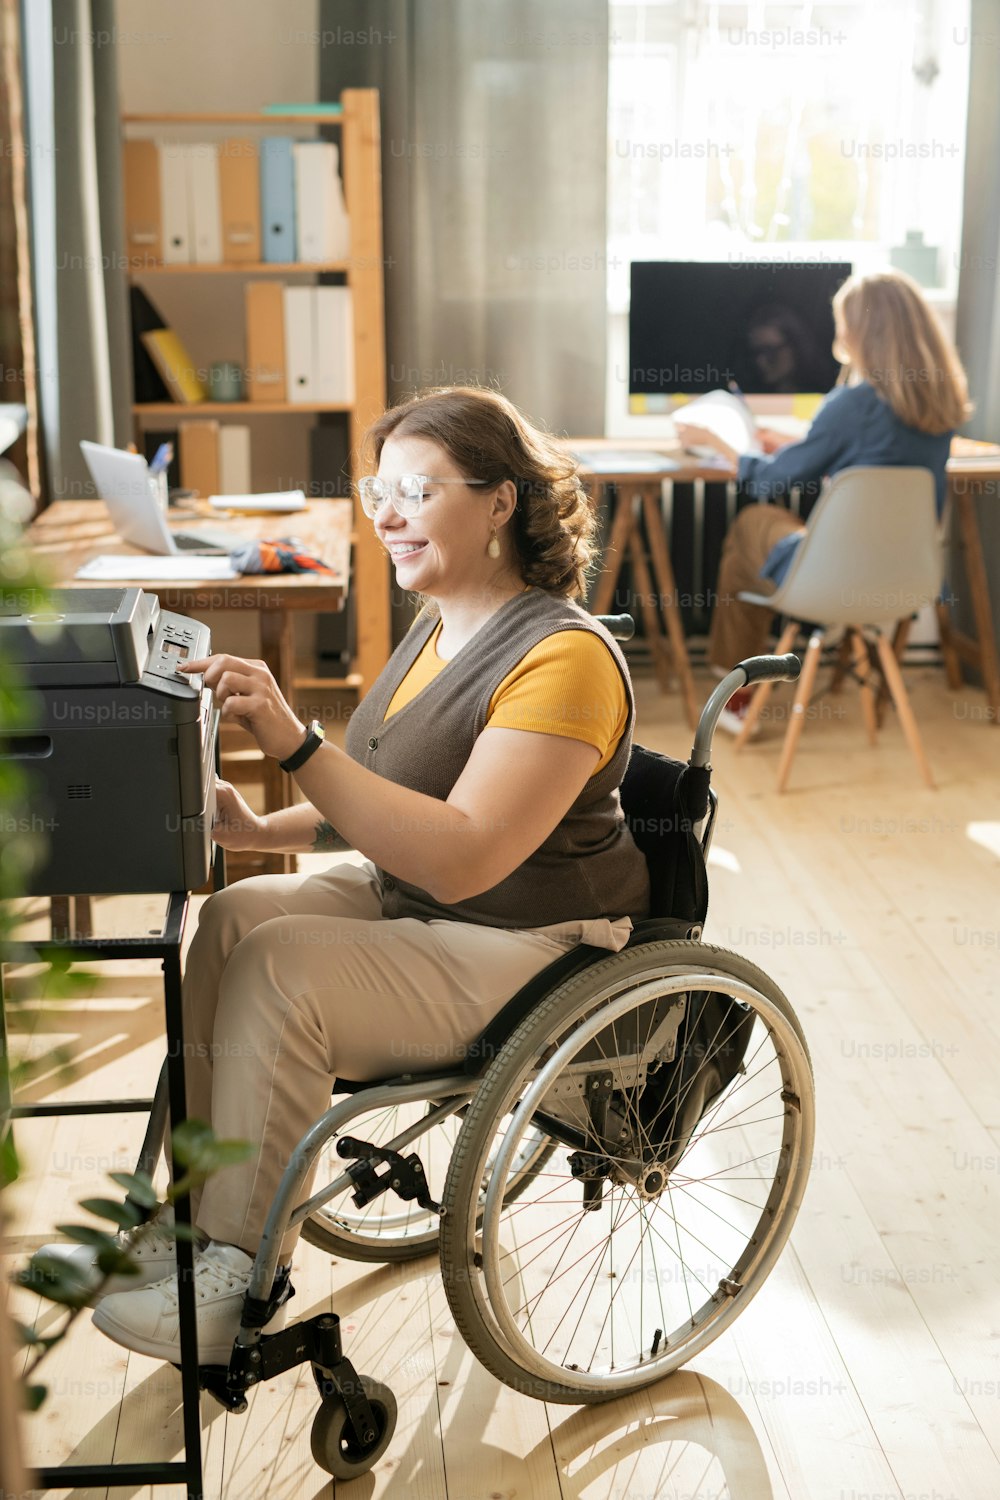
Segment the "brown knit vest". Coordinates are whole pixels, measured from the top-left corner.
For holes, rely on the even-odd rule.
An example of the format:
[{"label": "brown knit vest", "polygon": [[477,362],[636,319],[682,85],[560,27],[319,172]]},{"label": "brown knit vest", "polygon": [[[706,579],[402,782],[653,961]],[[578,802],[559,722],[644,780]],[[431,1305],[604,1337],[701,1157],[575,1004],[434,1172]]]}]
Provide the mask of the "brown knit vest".
[{"label": "brown knit vest", "polygon": [[386,721],[384,715],[394,695],[439,621],[437,608],[429,605],[420,613],[351,718],[345,740],[346,752],[357,762],[387,779],[444,802],[458,779],[487,720],[490,701],[501,682],[531,649],[552,633],[570,628],[589,630],[603,640],[619,667],[628,698],[628,721],[611,761],[585,787],[550,836],[503,881],[466,901],[445,906],[427,892],[380,869],[383,886],[383,917],[458,920],[511,929],[539,927],[566,921],[630,916],[635,923],[649,915],[649,878],[645,861],[624,820],[618,790],[629,763],[636,712],[627,661],[609,632],[575,602],[535,587],[505,602],[418,695]]}]

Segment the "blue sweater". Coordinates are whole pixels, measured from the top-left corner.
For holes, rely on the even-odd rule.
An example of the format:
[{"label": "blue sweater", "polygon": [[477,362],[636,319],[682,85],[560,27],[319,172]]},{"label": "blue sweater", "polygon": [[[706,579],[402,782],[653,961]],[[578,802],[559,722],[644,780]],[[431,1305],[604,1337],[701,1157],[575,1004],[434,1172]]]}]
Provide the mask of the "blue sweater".
[{"label": "blue sweater", "polygon": [[[933,472],[936,488],[938,517],[943,513],[946,489],[945,471],[953,433],[930,434],[905,425],[867,381],[853,386],[837,387],[825,397],[805,437],[770,456],[742,455],[739,460],[738,481],[751,496],[762,501],[782,497],[798,486],[816,489],[823,479],[851,466],[884,466],[923,467]],[[761,570],[761,576],[780,583],[788,571],[801,535],[784,538],[772,549]]]}]

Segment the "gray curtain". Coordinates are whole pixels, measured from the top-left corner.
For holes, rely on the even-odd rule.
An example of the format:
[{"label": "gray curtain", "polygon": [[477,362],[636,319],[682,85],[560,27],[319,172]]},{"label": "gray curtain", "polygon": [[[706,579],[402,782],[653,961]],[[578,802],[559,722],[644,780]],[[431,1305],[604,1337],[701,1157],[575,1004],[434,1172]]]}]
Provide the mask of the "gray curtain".
[{"label": "gray curtain", "polygon": [[131,437],[131,374],[124,250],[120,133],[114,36],[115,0],[22,0],[22,23],[34,299],[39,372],[39,407],[50,498],[81,498],[95,493],[78,447],[82,438],[123,446]]},{"label": "gray curtain", "polygon": [[[967,428],[970,436],[994,441],[1000,431],[1000,176],[995,167],[997,146],[1000,141],[1000,92],[997,88],[996,51],[985,45],[969,46],[970,70],[961,251],[956,326],[956,343],[965,365],[976,410]],[[993,494],[978,499],[977,510],[995,625],[1000,635],[1000,508]],[[968,31],[972,37],[996,34],[997,0],[972,0]],[[957,602],[954,609],[960,626],[969,632],[974,625],[956,545],[951,559]]]},{"label": "gray curtain", "polygon": [[607,0],[320,0],[320,97],[336,98],[345,86],[377,86],[381,91],[386,272],[387,358],[390,400],[428,384],[494,383],[531,417],[558,432],[599,434],[603,431],[606,337]]}]

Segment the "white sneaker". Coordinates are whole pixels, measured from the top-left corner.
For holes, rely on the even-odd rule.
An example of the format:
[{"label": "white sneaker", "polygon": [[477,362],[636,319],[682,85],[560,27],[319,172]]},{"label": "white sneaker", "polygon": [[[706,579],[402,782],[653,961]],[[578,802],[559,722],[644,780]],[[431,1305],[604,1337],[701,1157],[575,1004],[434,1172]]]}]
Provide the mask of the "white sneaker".
[{"label": "white sneaker", "polygon": [[[227,1365],[239,1330],[245,1297],[249,1287],[253,1265],[252,1258],[236,1247],[211,1241],[195,1258],[194,1281],[198,1335],[198,1365]],[[180,1363],[178,1285],[176,1273],[138,1291],[104,1297],[93,1316],[94,1325],[115,1342],[131,1350],[175,1363]],[[269,1334],[285,1326],[287,1300],[292,1294],[289,1286],[287,1298],[263,1330]]]},{"label": "white sneaker", "polygon": [[[139,1270],[136,1275],[114,1274],[108,1278],[96,1300],[101,1301],[106,1296],[141,1289],[173,1273],[176,1267],[173,1235],[166,1231],[175,1223],[173,1205],[164,1204],[155,1212],[148,1228],[144,1225],[121,1231],[113,1237],[119,1249],[128,1255]],[[97,1265],[98,1249],[88,1245],[59,1242],[42,1246],[39,1252],[71,1267],[84,1283],[94,1289],[104,1278]],[[144,1227],[146,1231],[139,1239],[139,1233]]]}]

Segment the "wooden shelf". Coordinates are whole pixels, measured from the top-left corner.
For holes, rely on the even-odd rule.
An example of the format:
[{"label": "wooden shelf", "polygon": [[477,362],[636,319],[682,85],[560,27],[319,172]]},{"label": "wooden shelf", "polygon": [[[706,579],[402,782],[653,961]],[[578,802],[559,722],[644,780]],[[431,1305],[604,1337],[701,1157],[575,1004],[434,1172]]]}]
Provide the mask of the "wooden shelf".
[{"label": "wooden shelf", "polygon": [[216,124],[220,125],[241,124],[266,126],[272,124],[319,124],[339,126],[343,123],[344,113],[332,114],[321,111],[287,113],[237,112],[190,112],[134,113],[121,115],[122,123],[126,125],[149,124]]},{"label": "wooden shelf", "polygon": [[[139,138],[132,126],[152,127],[139,134],[153,140],[169,138],[171,127],[252,127],[258,132],[297,126],[337,126],[340,130],[341,167],[350,229],[350,256],[347,261],[274,263],[242,262],[146,264],[141,253],[124,257],[131,280],[157,276],[239,275],[243,278],[335,274],[346,278],[351,289],[354,315],[354,401],[349,403],[292,402],[285,400],[187,403],[161,400],[132,404],[132,417],[138,444],[153,423],[210,419],[241,420],[274,415],[311,418],[326,412],[346,415],[348,453],[358,455],[365,432],[385,408],[386,390],[380,124],[378,90],[348,87],[341,96],[342,113],[334,115],[311,105],[300,111],[155,111],[124,114],[120,120],[122,145]],[[329,687],[368,687],[381,671],[392,652],[390,567],[373,527],[359,528],[351,553],[350,590],[357,602],[355,654],[345,678],[318,679]]]},{"label": "wooden shelf", "polygon": [[346,261],[329,262],[304,262],[282,263],[249,262],[239,263],[182,263],[168,264],[157,262],[130,267],[128,273],[132,277],[148,274],[250,274],[254,275],[311,273],[350,273],[350,264]]},{"label": "wooden shelf", "polygon": [[321,412],[351,413],[355,410],[354,403],[300,403],[278,402],[218,402],[214,401],[190,403],[167,401],[134,404],[131,411],[138,416],[174,416],[224,414],[305,414]]}]

